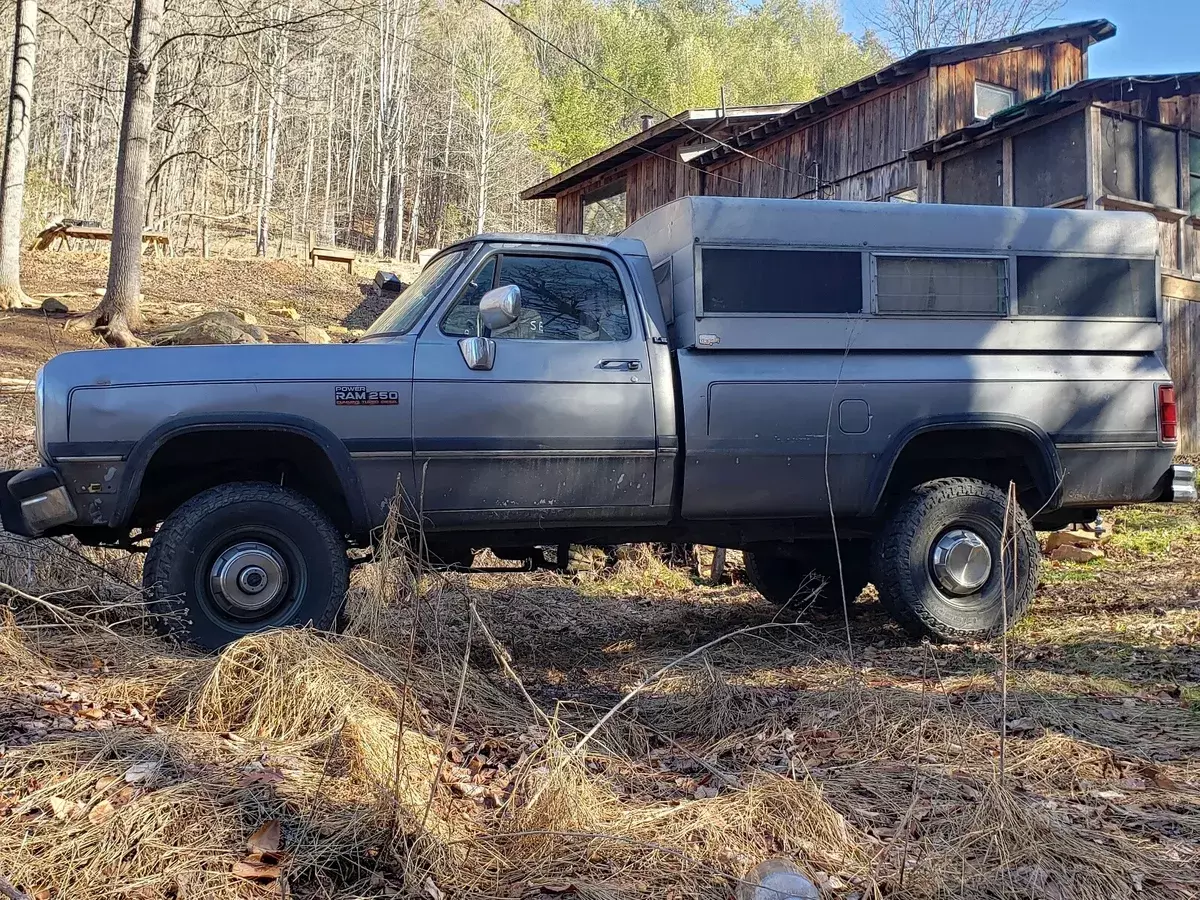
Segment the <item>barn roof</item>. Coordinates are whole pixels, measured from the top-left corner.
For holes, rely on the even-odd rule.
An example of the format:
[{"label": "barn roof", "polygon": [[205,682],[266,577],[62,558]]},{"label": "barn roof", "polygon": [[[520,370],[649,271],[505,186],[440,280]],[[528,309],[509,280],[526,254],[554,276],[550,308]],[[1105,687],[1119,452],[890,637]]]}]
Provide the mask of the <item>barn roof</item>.
[{"label": "barn roof", "polygon": [[949,151],[1045,116],[1077,103],[1095,101],[1118,101],[1136,85],[1150,85],[1164,87],[1164,97],[1200,91],[1200,72],[1174,74],[1141,76],[1129,75],[1089,79],[1002,110],[989,118],[949,133],[910,150],[908,156],[915,160],[927,160]]},{"label": "barn roof", "polygon": [[[737,149],[744,149],[760,144],[781,131],[822,116],[832,109],[857,100],[864,95],[933,66],[946,65],[1009,51],[1081,39],[1089,45],[1108,39],[1116,34],[1116,27],[1105,18],[1042,28],[1002,38],[961,45],[920,50],[864,78],[793,108],[788,111],[744,132],[725,142]],[[695,160],[696,165],[704,166],[737,151],[726,146],[720,146]]]},{"label": "barn roof", "polygon": [[619,166],[640,155],[654,152],[659,148],[689,134],[702,135],[729,128],[745,127],[770,119],[791,108],[793,104],[780,104],[768,106],[741,107],[721,109],[691,109],[656,124],[614,145],[523,191],[520,198],[527,200],[551,198],[580,183]]}]

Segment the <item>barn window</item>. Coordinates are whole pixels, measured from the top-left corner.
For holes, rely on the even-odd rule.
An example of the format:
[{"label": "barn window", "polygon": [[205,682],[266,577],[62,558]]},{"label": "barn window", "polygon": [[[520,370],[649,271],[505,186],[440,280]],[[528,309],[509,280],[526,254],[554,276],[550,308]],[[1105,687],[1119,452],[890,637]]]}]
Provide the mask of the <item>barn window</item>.
[{"label": "barn window", "polygon": [[1104,114],[1101,123],[1101,150],[1103,191],[1107,195],[1140,201],[1166,208],[1176,208],[1179,204],[1179,155],[1177,132],[1139,120]]},{"label": "barn window", "polygon": [[977,81],[974,88],[975,120],[987,120],[997,113],[1012,106],[1016,103],[1016,92],[1012,89]]},{"label": "barn window", "polygon": [[765,314],[806,314],[829,315],[861,313],[863,307],[862,254],[854,251],[840,251],[702,248],[701,255],[702,303],[704,313]]},{"label": "barn window", "polygon": [[627,227],[626,183],[623,178],[604,187],[583,195],[583,234],[607,235],[617,234]]},{"label": "barn window", "polygon": [[1157,311],[1155,262],[1151,260],[1079,257],[1018,256],[1017,264],[1018,314],[1024,316],[1037,316],[1097,318],[1131,318],[1154,319]]},{"label": "barn window", "polygon": [[1190,211],[1193,216],[1200,216],[1200,135],[1191,134],[1189,138],[1189,163],[1190,185]]},{"label": "barn window", "polygon": [[975,258],[879,255],[874,258],[875,271],[876,309],[879,313],[892,314],[1003,315],[1006,309],[1007,293],[1007,266],[1004,258]]}]

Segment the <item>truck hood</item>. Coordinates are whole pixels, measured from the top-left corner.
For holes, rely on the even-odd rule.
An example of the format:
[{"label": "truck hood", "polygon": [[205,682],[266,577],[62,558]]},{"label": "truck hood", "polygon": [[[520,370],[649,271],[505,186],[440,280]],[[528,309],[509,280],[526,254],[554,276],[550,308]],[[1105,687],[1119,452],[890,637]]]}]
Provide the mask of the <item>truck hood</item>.
[{"label": "truck hood", "polygon": [[[124,396],[129,388],[179,385],[190,393],[205,385],[308,383],[353,384],[365,381],[411,381],[413,357],[411,337],[399,337],[352,344],[256,344],[90,350],[66,352],[51,358],[41,370],[41,440],[51,442],[66,441],[73,394],[95,396],[94,391],[117,390]],[[171,402],[162,402],[162,415],[170,415]],[[169,401],[172,394],[150,394]],[[144,390],[129,393],[144,396]]]}]

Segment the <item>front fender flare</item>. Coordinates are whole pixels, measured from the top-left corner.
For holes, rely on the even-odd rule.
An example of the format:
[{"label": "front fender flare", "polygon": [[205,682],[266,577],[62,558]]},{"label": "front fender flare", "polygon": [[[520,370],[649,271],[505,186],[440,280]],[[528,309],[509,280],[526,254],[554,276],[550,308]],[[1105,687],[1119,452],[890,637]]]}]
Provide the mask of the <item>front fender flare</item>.
[{"label": "front fender flare", "polygon": [[336,473],[350,516],[350,534],[367,535],[371,530],[370,518],[363,490],[350,454],[343,442],[328,428],[309,418],[289,414],[249,412],[179,416],[162,422],[135,443],[128,456],[120,491],[120,499],[113,516],[113,524],[122,528],[129,520],[139,497],[143,478],[150,460],[167,441],[185,434],[207,431],[233,430],[252,431],[280,431],[298,435],[313,441],[326,456]]}]

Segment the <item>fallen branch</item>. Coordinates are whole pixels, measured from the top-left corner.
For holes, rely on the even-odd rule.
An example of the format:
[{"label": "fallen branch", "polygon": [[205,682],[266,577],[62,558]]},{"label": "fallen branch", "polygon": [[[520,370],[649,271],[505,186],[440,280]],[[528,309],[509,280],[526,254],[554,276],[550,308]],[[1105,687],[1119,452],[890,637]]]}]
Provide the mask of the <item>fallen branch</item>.
[{"label": "fallen branch", "polygon": [[0,893],[11,900],[31,900],[29,895],[19,890],[8,881],[4,876],[0,875]]}]

